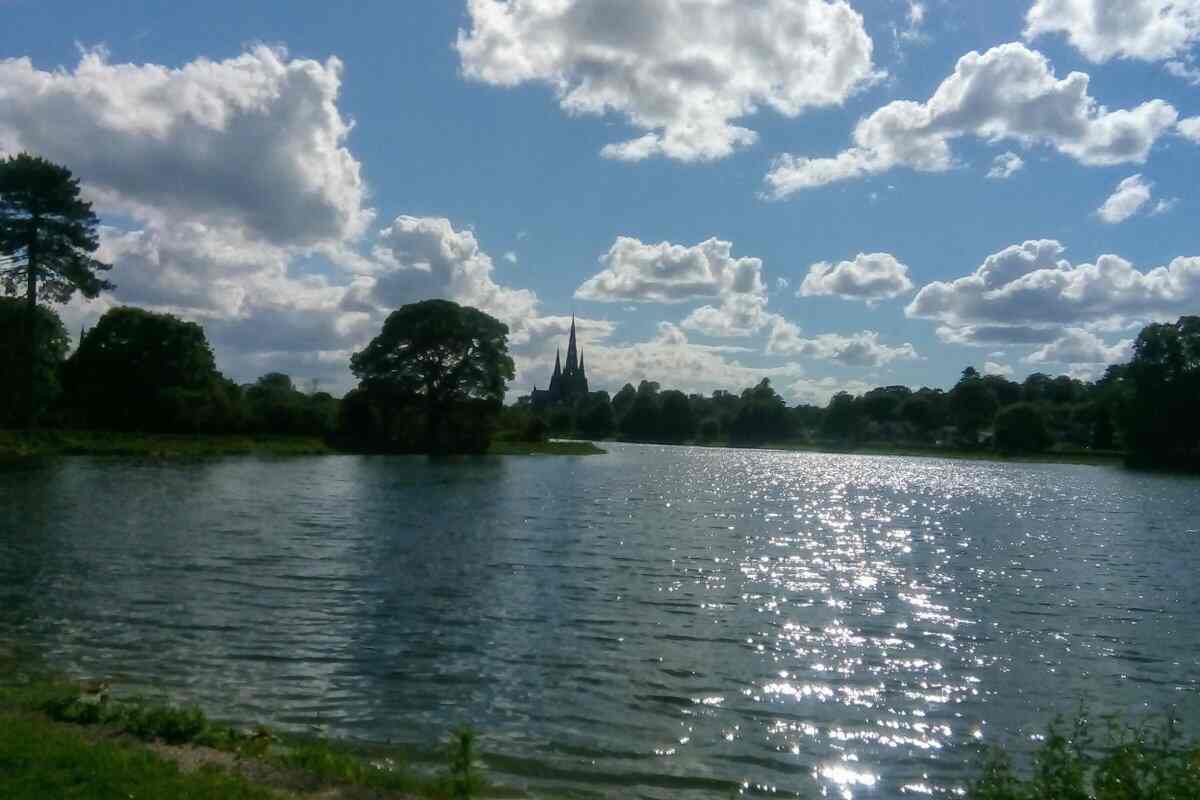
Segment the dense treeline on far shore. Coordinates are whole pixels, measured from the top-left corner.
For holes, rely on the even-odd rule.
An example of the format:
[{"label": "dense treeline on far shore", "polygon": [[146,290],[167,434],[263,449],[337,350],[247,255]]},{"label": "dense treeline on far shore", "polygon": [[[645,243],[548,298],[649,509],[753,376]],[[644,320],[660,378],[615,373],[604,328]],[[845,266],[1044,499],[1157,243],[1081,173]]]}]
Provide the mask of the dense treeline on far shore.
[{"label": "dense treeline on far shore", "polygon": [[850,449],[875,445],[977,453],[1124,452],[1133,464],[1200,470],[1200,417],[1194,410],[1200,391],[1200,317],[1186,316],[1171,324],[1153,324],[1140,331],[1130,363],[1111,366],[1095,383],[1037,373],[1018,383],[968,367],[951,390],[887,386],[857,397],[839,393],[824,407],[787,405],[767,380],[738,393],[686,394],[651,381],[626,385],[613,396],[603,391],[535,413],[527,398],[506,409],[502,404],[515,368],[507,346],[508,327],[484,312],[440,299],[406,305],[389,315],[379,335],[350,359],[359,386],[340,400],[325,392],[302,392],[286,374],[271,372],[248,384],[238,385],[220,373],[201,325],[133,306],[110,309],[80,340],[74,352],[60,318],[45,303],[64,303],[77,293],[91,299],[114,286],[104,277],[113,266],[96,260],[98,220],[68,169],[23,153],[0,161],[0,288],[11,298],[0,298],[0,427],[175,434],[249,434],[318,437],[342,449],[383,452],[482,453],[494,441],[540,443],[550,435],[748,446],[797,444]]},{"label": "dense treeline on far shore", "polygon": [[1041,453],[1123,455],[1134,465],[1200,470],[1200,417],[1194,410],[1200,392],[1200,317],[1183,317],[1174,323],[1148,325],[1137,337],[1131,362],[1111,366],[1094,382],[1035,373],[1020,382],[966,368],[952,389],[885,386],[856,397],[845,392],[834,396],[824,408],[805,404],[789,407],[766,380],[737,394],[719,390],[708,396],[664,389],[655,381],[627,384],[611,398],[607,392],[593,392],[570,407],[561,406],[536,414],[526,401],[505,410],[504,427],[512,432],[675,443],[726,444],[748,446],[797,444],[837,449],[882,448],[1019,455]]}]

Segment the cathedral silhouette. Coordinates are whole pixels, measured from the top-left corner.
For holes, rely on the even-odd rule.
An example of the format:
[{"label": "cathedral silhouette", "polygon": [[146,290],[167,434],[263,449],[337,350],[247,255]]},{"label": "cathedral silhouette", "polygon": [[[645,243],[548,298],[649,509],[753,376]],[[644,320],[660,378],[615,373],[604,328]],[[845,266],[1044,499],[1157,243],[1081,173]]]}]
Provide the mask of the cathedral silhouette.
[{"label": "cathedral silhouette", "polygon": [[582,354],[577,350],[575,321],[572,315],[565,369],[561,362],[561,349],[557,352],[555,365],[548,389],[539,391],[535,386],[530,397],[531,405],[537,410],[560,404],[572,405],[577,400],[587,395],[589,390]]}]

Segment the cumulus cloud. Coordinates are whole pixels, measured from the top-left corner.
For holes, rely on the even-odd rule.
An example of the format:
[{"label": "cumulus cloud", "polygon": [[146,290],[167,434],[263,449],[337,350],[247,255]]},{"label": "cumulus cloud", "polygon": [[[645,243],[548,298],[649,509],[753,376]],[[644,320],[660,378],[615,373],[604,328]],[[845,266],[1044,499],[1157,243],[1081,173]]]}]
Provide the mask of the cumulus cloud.
[{"label": "cumulus cloud", "polygon": [[1004,153],[996,156],[988,173],[986,178],[1003,180],[1009,178],[1020,170],[1024,168],[1024,160],[1011,150]]},{"label": "cumulus cloud", "polygon": [[1173,197],[1171,198],[1165,198],[1158,200],[1153,209],[1149,212],[1151,216],[1155,216],[1167,213],[1172,210],[1179,203],[1179,198]]},{"label": "cumulus cloud", "polygon": [[1144,179],[1141,174],[1134,174],[1120,182],[1113,194],[1108,197],[1096,213],[1101,220],[1109,224],[1118,224],[1132,217],[1150,201],[1152,194],[1152,183]]},{"label": "cumulus cloud", "polygon": [[869,330],[848,335],[834,334],[823,334],[810,338],[805,338],[797,325],[778,317],[773,323],[767,345],[767,353],[777,355],[790,355],[834,361],[847,366],[866,367],[878,367],[896,360],[919,358],[910,342],[894,347],[879,342],[879,333]]},{"label": "cumulus cloud", "polygon": [[284,50],[261,46],[223,62],[198,59],[176,69],[155,65],[111,64],[102,50],[85,51],[74,70],[39,71],[28,58],[0,60],[0,142],[9,150],[26,149],[70,167],[102,210],[117,210],[150,224],[165,225],[180,219],[213,227],[236,228],[275,245],[308,246],[353,238],[365,231],[373,217],[359,163],[344,145],[351,128],[336,106],[342,67],[336,58],[322,62],[289,58]]},{"label": "cumulus cloud", "polygon": [[1177,111],[1163,100],[1152,100],[1128,110],[1108,110],[1088,94],[1089,76],[1078,71],[1058,80],[1046,58],[1018,42],[998,46],[982,54],[972,51],[959,60],[952,75],[943,81],[928,102],[893,101],[858,122],[853,135],[853,146],[832,158],[812,158],[786,154],[776,159],[766,178],[769,197],[782,198],[798,191],[840,181],[882,173],[901,166],[924,172],[946,171],[958,165],[950,146],[954,139],[970,135],[992,142],[1014,141],[1026,146],[1044,144],[1086,165],[1108,165],[1145,161],[1155,141],[1176,124]]},{"label": "cumulus cloud", "polygon": [[1012,378],[1014,371],[1012,367],[1005,364],[992,361],[986,361],[983,366],[983,375],[994,375],[1006,378]]},{"label": "cumulus cloud", "polygon": [[589,382],[598,387],[604,386],[614,390],[629,381],[635,385],[642,380],[660,381],[666,386],[688,392],[710,393],[715,390],[739,391],[766,378],[776,382],[800,377],[804,371],[796,364],[774,367],[749,366],[738,359],[739,354],[751,352],[742,348],[702,345],[691,342],[681,328],[669,322],[661,322],[652,340],[619,345],[595,345],[590,348],[587,363]]},{"label": "cumulus cloud", "polygon": [[604,147],[604,156],[628,161],[660,156],[686,161],[720,159],[757,140],[755,132],[734,123],[764,107],[791,118],[812,107],[836,106],[880,76],[872,66],[872,41],[865,31],[862,17],[844,0],[762,0],[751,5],[735,0],[656,0],[468,0],[469,30],[459,30],[456,46],[466,78],[505,88],[535,81],[550,86],[568,115],[617,113],[645,135]]},{"label": "cumulus cloud", "polygon": [[447,218],[400,216],[379,233],[373,254],[379,265],[378,272],[357,279],[346,301],[347,308],[373,307],[390,310],[404,304],[424,299],[445,298],[481,309],[507,323],[514,332],[537,313],[538,298],[533,291],[500,286],[493,278],[494,265],[490,256],[482,250],[471,230],[455,230]]},{"label": "cumulus cloud", "polygon": [[759,331],[775,317],[766,311],[766,296],[761,294],[728,294],[719,305],[705,305],[692,312],[679,324],[684,328],[714,337],[740,337],[749,336]]},{"label": "cumulus cloud", "polygon": [[712,238],[691,247],[669,243],[646,244],[632,237],[619,237],[600,260],[603,270],[585,281],[575,292],[576,298],[606,302],[636,302],[679,303],[691,300],[713,298],[719,301],[696,309],[682,323],[686,328],[714,336],[746,336],[762,328],[771,319],[766,310],[766,288],[760,259],[751,257],[733,257],[731,243]]},{"label": "cumulus cloud", "polygon": [[826,406],[833,396],[843,392],[858,396],[864,394],[874,388],[873,384],[860,380],[843,380],[831,377],[818,378],[802,377],[787,385],[782,393],[796,402],[811,405]]},{"label": "cumulus cloud", "polygon": [[1200,86],[1200,68],[1194,63],[1190,61],[1169,61],[1164,64],[1165,70],[1170,74],[1185,81],[1193,86]]},{"label": "cumulus cloud", "polygon": [[797,292],[797,296],[835,296],[851,300],[861,300],[872,303],[906,294],[914,286],[908,275],[908,267],[893,256],[887,253],[860,254],[851,261],[842,261],[836,264],[821,262],[812,265]]},{"label": "cumulus cloud", "polygon": [[1188,312],[1200,302],[1200,257],[1178,257],[1166,265],[1142,271],[1118,255],[1101,255],[1094,263],[1072,264],[1062,257],[1066,249],[1055,240],[1039,240],[1011,246],[987,258],[975,272],[952,281],[935,281],[922,288],[906,308],[906,316],[940,321],[939,336],[979,342],[1032,342],[1066,326],[1083,327],[1118,327],[1140,320],[1171,318]]},{"label": "cumulus cloud", "polygon": [[1182,136],[1195,143],[1200,143],[1200,116],[1185,119],[1180,121],[1177,126],[1177,130]]},{"label": "cumulus cloud", "polygon": [[1158,61],[1184,53],[1200,36],[1200,0],[1037,0],[1026,14],[1025,38],[1031,39],[1048,34],[1064,34],[1072,45],[1090,61],[1100,63],[1116,58]]},{"label": "cumulus cloud", "polygon": [[1131,357],[1133,340],[1128,338],[1107,346],[1100,337],[1084,328],[1069,328],[1053,341],[1036,350],[1025,358],[1026,363],[1037,364],[1067,364],[1072,366],[1095,364],[1105,365],[1127,361]]},{"label": "cumulus cloud", "polygon": [[342,66],[335,57],[323,62],[292,58],[281,48],[256,47],[222,62],[200,58],[175,68],[151,64],[113,64],[103,49],[85,50],[74,69],[40,70],[27,58],[0,59],[0,151],[28,150],[71,167],[103,218],[122,220],[127,228],[102,228],[100,257],[115,264],[116,291],[91,302],[78,298],[61,309],[73,332],[115,305],[133,303],[204,323],[222,369],[238,379],[250,379],[264,363],[276,369],[295,364],[336,388],[346,389],[348,355],[371,331],[370,311],[346,307],[347,286],[307,269],[306,259],[318,253],[357,270],[370,261],[357,253],[355,245],[374,219],[360,165],[345,145],[352,127],[337,108]]}]

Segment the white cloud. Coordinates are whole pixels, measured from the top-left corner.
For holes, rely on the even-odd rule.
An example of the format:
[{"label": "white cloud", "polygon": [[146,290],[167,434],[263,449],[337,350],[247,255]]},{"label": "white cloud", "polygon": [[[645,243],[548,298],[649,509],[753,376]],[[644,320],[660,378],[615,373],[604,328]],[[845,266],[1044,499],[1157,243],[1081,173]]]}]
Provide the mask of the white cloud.
[{"label": "white cloud", "polygon": [[1177,126],[1177,130],[1182,136],[1195,143],[1200,143],[1200,116],[1180,120]]},{"label": "white cloud", "polygon": [[344,146],[351,127],[336,107],[342,63],[292,59],[282,50],[260,46],[226,61],[194,60],[177,69],[154,65],[110,64],[102,50],[85,51],[74,71],[41,71],[27,58],[0,60],[0,140],[8,149],[28,149],[53,161],[69,164],[101,209],[121,211],[151,225],[166,226],[180,220],[208,226],[243,230],[247,236],[283,246],[308,246],[351,239],[362,233],[373,219],[358,162]]},{"label": "white cloud", "polygon": [[1178,197],[1160,199],[1149,213],[1152,217],[1170,212],[1180,202]]},{"label": "white cloud", "polygon": [[1006,378],[1012,378],[1014,371],[1012,367],[1005,364],[992,361],[986,361],[983,366],[983,375],[994,375]]},{"label": "white cloud", "polygon": [[1036,350],[1025,358],[1026,363],[1037,364],[1069,364],[1074,366],[1092,364],[1105,365],[1127,361],[1131,357],[1133,340],[1126,339],[1109,346],[1096,334],[1081,328],[1068,328],[1055,340]]},{"label": "white cloud", "polygon": [[489,255],[481,249],[471,230],[455,230],[448,219],[401,216],[380,232],[373,253],[380,266],[378,272],[358,278],[348,300],[348,307],[364,304],[383,310],[391,310],[406,303],[433,298],[444,298],[479,308],[503,321],[515,332],[528,320],[536,316],[538,298],[533,291],[500,286],[493,278],[494,265]]},{"label": "white cloud", "polygon": [[1164,68],[1168,73],[1185,81],[1193,86],[1200,86],[1200,68],[1191,61],[1170,61],[1164,64]]},{"label": "white cloud", "polygon": [[1121,223],[1137,213],[1151,200],[1153,183],[1145,180],[1141,174],[1135,174],[1119,182],[1116,189],[1096,211],[1101,220],[1109,224]]},{"label": "white cloud", "polygon": [[518,263],[518,254],[514,251],[509,251],[504,254],[504,259],[510,263],[514,264]]},{"label": "white cloud", "polygon": [[834,395],[844,392],[858,396],[869,391],[876,386],[863,380],[843,380],[831,377],[819,378],[802,377],[788,385],[783,393],[798,403],[821,406],[826,406]]},{"label": "white cloud", "polygon": [[646,245],[637,239],[623,236],[617,238],[607,254],[600,258],[603,270],[583,283],[575,292],[576,298],[606,302],[636,301],[641,302],[674,303],[735,293],[760,294],[763,290],[761,259],[749,257],[733,258],[731,242],[711,238],[692,247],[664,242]]},{"label": "white cloud", "polygon": [[811,358],[835,361],[847,366],[864,367],[876,367],[898,360],[909,360],[919,358],[910,342],[896,347],[879,343],[879,333],[870,330],[848,335],[834,334],[821,334],[811,338],[803,337],[797,325],[778,317],[773,323],[766,349],[769,354],[801,356]]},{"label": "white cloud", "polygon": [[905,310],[906,316],[940,321],[939,336],[948,341],[997,342],[1046,342],[1049,332],[1067,326],[1096,328],[1128,325],[1140,320],[1171,318],[1190,311],[1200,302],[1200,257],[1178,257],[1166,265],[1140,272],[1131,263],[1115,255],[1101,255],[1095,262],[1074,265],[1061,257],[1066,249],[1055,240],[1040,240],[1011,246],[987,258],[975,272],[952,281],[935,281],[922,288]]},{"label": "white cloud", "polygon": [[996,156],[988,173],[986,178],[993,179],[1007,179],[1019,171],[1024,168],[1025,162],[1020,156],[1010,150],[1006,152]]},{"label": "white cloud", "polygon": [[1025,38],[1032,39],[1044,34],[1064,34],[1072,45],[1091,61],[1099,63],[1118,58],[1157,61],[1184,53],[1200,36],[1200,0],[1036,0],[1026,15]]},{"label": "white cloud", "polygon": [[777,289],[782,290],[786,290],[790,287],[790,283],[787,278],[783,277],[778,277],[776,280],[776,285]]},{"label": "white cloud", "polygon": [[958,165],[949,144],[956,138],[971,135],[991,142],[1014,141],[1026,146],[1044,144],[1086,165],[1108,165],[1145,161],[1155,141],[1176,124],[1177,111],[1163,100],[1153,100],[1129,110],[1108,110],[1088,94],[1089,77],[1077,71],[1059,80],[1045,57],[1019,43],[1008,43],[982,53],[970,52],[959,60],[952,75],[945,79],[927,102],[894,101],[859,121],[853,135],[854,145],[833,158],[810,158],[786,154],[776,159],[766,178],[769,195],[779,199],[801,190],[880,173],[902,166],[929,173],[948,170]]},{"label": "white cloud", "polygon": [[762,328],[771,319],[766,310],[767,297],[761,259],[751,257],[732,257],[732,243],[712,238],[690,247],[666,242],[647,244],[631,237],[619,237],[600,261],[604,270],[585,281],[575,292],[576,298],[606,302],[638,302],[677,303],[712,297],[720,302],[697,308],[681,324],[686,328],[713,336],[746,336]]},{"label": "white cloud", "polygon": [[804,372],[798,365],[792,364],[776,367],[760,367],[745,365],[734,356],[747,351],[741,348],[699,345],[689,341],[684,331],[669,322],[661,322],[656,337],[648,341],[621,345],[592,345],[587,358],[588,381],[596,388],[607,387],[611,390],[619,389],[626,381],[637,385],[640,380],[658,381],[666,388],[676,388],[686,392],[709,393],[718,389],[737,391],[756,384],[765,377],[775,381],[798,378]]},{"label": "white cloud", "polygon": [[766,311],[767,296],[760,294],[742,294],[728,294],[718,306],[706,305],[694,310],[680,323],[681,327],[714,337],[742,337],[752,335],[768,324],[775,317]]},{"label": "white cloud", "polygon": [[467,0],[470,30],[460,30],[456,44],[465,77],[504,88],[535,81],[552,87],[568,115],[617,113],[646,135],[604,147],[604,156],[632,161],[658,155],[685,161],[718,159],[754,142],[757,134],[734,123],[765,107],[791,118],[809,108],[835,106],[879,77],[872,65],[872,44],[859,14],[844,0],[761,0],[750,5],[736,0],[654,0]]},{"label": "white cloud", "polygon": [[859,254],[851,261],[843,261],[836,264],[822,261],[811,266],[798,291],[798,296],[835,296],[851,300],[861,300],[872,303],[906,294],[914,286],[908,275],[908,267],[888,253]]}]

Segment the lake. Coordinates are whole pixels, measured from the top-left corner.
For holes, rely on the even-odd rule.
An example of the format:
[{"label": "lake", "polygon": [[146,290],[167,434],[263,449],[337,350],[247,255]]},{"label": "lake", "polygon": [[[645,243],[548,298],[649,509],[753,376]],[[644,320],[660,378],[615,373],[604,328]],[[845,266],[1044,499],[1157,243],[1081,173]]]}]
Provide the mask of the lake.
[{"label": "lake", "polygon": [[400,457],[234,458],[185,462],[71,458],[0,471],[0,640],[26,644],[60,668],[199,702],[213,715],[427,749],[460,724],[478,728],[496,780],[555,797],[727,798],[740,791],[883,798],[939,793],[961,784],[978,742],[1028,742],[1056,712],[1160,712],[1174,706],[1191,720],[1200,712],[1200,481],[1110,468],[612,444],[608,456],[468,459],[452,463]]}]

